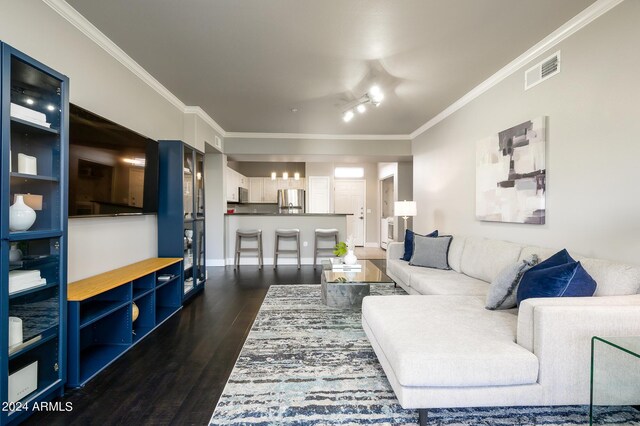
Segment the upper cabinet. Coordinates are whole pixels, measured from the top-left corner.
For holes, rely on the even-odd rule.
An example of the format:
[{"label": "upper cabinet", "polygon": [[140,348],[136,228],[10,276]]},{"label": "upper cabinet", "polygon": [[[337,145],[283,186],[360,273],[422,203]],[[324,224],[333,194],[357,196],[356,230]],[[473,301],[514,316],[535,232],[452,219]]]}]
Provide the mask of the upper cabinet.
[{"label": "upper cabinet", "polygon": [[243,187],[241,188],[249,189],[249,179],[231,168],[227,167],[226,172],[226,197],[227,201],[232,202],[239,202],[239,193],[238,188]]},{"label": "upper cabinet", "polygon": [[2,200],[0,207],[0,362],[0,401],[8,404],[0,413],[0,424],[20,423],[31,411],[15,409],[62,395],[66,379],[67,227],[68,149],[68,78],[4,44],[0,44],[2,60],[0,64],[1,84],[0,95],[1,143],[0,181]]},{"label": "upper cabinet", "polygon": [[305,189],[305,179],[301,178],[297,180],[291,178],[286,180],[279,178],[274,180],[269,177],[253,177],[249,179],[249,202],[254,203],[277,203],[277,191],[280,189]]},{"label": "upper cabinet", "polygon": [[259,177],[250,177],[249,180],[249,203],[260,203],[264,202],[264,179]]}]

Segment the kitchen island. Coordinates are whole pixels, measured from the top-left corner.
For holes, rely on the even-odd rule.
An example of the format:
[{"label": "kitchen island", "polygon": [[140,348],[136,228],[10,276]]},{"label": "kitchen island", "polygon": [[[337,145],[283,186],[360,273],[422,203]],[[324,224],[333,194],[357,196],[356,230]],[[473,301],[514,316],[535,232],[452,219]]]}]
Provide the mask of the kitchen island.
[{"label": "kitchen island", "polygon": [[[236,229],[262,229],[264,261],[265,265],[273,265],[275,234],[276,229],[284,228],[289,229],[296,228],[300,230],[301,258],[301,264],[313,264],[315,229],[320,228],[334,228],[339,230],[339,241],[347,240],[346,229],[346,214],[316,214],[312,213],[292,214],[264,213],[234,213],[225,215],[225,260],[227,265],[233,265],[233,260],[235,247]],[[297,263],[295,256],[280,254],[277,265],[293,265]],[[241,265],[258,265],[257,255],[242,254]],[[295,240],[280,240],[280,249],[295,249]],[[243,241],[243,247],[255,247],[256,241]],[[328,246],[330,242],[324,241],[323,247]]]}]

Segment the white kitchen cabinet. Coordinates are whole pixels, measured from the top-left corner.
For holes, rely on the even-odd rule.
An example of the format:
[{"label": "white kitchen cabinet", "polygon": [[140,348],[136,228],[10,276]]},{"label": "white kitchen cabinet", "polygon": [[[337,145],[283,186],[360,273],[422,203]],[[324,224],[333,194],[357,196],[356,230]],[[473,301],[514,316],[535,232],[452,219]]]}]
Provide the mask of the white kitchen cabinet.
[{"label": "white kitchen cabinet", "polygon": [[277,203],[277,196],[278,182],[277,180],[273,180],[269,177],[270,178],[263,178],[263,202],[268,203]]},{"label": "white kitchen cabinet", "polygon": [[263,187],[264,189],[264,178],[258,177],[248,177],[249,187],[249,203],[260,203],[264,202]]},{"label": "white kitchen cabinet", "polygon": [[227,195],[226,200],[232,202],[238,202],[239,200],[238,188],[240,187],[248,189],[249,185],[248,177],[247,178],[231,168],[227,167],[226,172],[226,178],[227,182],[226,186],[227,190]]},{"label": "white kitchen cabinet", "polygon": [[299,180],[291,179],[290,180],[289,185],[289,189],[306,189],[305,186],[305,178],[300,178]]}]

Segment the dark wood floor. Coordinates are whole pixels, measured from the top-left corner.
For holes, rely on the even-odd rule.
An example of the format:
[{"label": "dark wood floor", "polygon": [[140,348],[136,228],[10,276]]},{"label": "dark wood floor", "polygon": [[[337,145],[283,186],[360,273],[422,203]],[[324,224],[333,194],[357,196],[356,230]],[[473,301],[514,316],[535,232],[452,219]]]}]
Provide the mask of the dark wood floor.
[{"label": "dark wood floor", "polygon": [[[275,271],[269,266],[260,271],[254,266],[245,266],[235,273],[231,267],[210,268],[205,291],[188,304],[177,314],[79,390],[70,390],[61,400],[73,402],[73,411],[68,413],[37,413],[27,420],[27,425],[98,425],[123,424],[134,425],[149,424],[158,425],[165,424],[198,425],[207,424],[267,291],[271,284],[308,284],[320,282],[320,267],[316,271],[310,266],[304,266],[299,270],[293,266],[282,266]],[[385,261],[373,261],[383,269]]]}]

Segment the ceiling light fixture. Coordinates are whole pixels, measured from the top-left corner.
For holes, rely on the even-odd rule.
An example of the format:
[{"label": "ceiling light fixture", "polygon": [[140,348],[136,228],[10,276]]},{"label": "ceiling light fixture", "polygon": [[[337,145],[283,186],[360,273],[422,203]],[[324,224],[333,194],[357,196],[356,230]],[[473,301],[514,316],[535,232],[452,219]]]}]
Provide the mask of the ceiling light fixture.
[{"label": "ceiling light fixture", "polygon": [[382,91],[379,86],[375,85],[370,88],[368,92],[361,97],[354,103],[352,103],[350,108],[343,112],[343,116],[342,117],[344,122],[348,122],[352,120],[355,115],[356,111],[361,114],[366,113],[366,104],[371,104],[378,107],[384,98],[384,95]]},{"label": "ceiling light fixture", "polygon": [[47,107],[47,108],[49,111],[53,111],[55,110],[55,106],[54,106],[50,104]]},{"label": "ceiling light fixture", "polygon": [[27,97],[26,102],[29,105],[33,105],[35,103],[33,99],[29,98],[28,99]]},{"label": "ceiling light fixture", "polygon": [[282,177],[283,180],[288,180],[288,172],[283,172]]},{"label": "ceiling light fixture", "polygon": [[294,175],[294,180],[298,181],[300,178],[300,174],[299,172],[295,172]]},{"label": "ceiling light fixture", "polygon": [[276,180],[277,176],[276,172],[272,172],[271,175],[271,180]]}]

